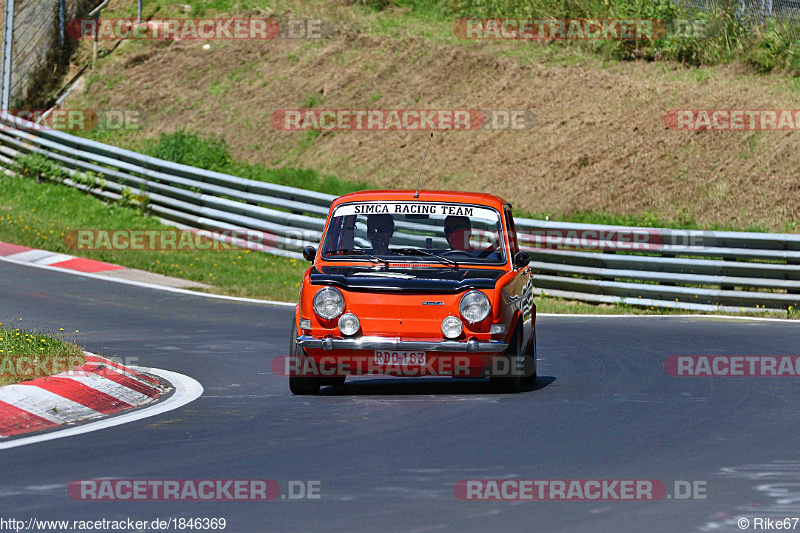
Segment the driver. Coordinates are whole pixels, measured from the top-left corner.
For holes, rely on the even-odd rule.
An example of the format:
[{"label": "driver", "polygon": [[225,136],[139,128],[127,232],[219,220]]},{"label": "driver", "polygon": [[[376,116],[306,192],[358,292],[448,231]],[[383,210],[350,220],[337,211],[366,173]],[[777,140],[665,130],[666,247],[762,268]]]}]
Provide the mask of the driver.
[{"label": "driver", "polygon": [[390,241],[393,234],[394,226],[394,220],[392,216],[388,214],[376,214],[374,215],[368,215],[367,224],[367,233],[370,241],[376,254],[387,254]]},{"label": "driver", "polygon": [[471,252],[473,249],[470,241],[471,237],[471,223],[469,217],[452,215],[446,217],[444,221],[444,233],[449,244],[453,250]]}]

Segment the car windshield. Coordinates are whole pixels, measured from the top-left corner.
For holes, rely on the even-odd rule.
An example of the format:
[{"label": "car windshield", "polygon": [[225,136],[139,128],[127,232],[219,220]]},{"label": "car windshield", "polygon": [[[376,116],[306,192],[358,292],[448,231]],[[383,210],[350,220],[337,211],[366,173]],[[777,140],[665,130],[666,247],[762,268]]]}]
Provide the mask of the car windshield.
[{"label": "car windshield", "polygon": [[323,241],[322,254],[326,259],[346,258],[350,260],[377,261],[394,260],[432,262],[447,264],[470,263],[498,264],[506,261],[501,220],[499,212],[489,207],[458,203],[430,202],[355,202],[339,205],[332,216]]}]

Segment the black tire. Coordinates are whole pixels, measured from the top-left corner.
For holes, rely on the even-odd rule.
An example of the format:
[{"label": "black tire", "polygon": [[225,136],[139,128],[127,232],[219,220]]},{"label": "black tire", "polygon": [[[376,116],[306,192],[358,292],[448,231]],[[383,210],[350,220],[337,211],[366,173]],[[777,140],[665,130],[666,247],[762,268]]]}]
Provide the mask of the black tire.
[{"label": "black tire", "polygon": [[322,386],[336,386],[343,385],[346,380],[346,376],[334,376],[336,377],[321,378],[320,380]]},{"label": "black tire", "polygon": [[505,363],[505,369],[510,370],[513,375],[500,377],[490,377],[490,387],[493,393],[516,393],[520,392],[522,385],[522,380],[519,372],[515,371],[521,363],[521,358],[525,358],[522,352],[522,338],[521,331],[517,330],[513,336],[509,346],[503,356],[506,360]]},{"label": "black tire", "polygon": [[525,369],[525,373],[522,379],[522,384],[530,384],[535,382],[537,378],[537,368],[536,359],[537,355],[536,348],[536,334],[534,329],[532,333],[532,338],[530,347],[523,363]]},{"label": "black tire", "polygon": [[[321,379],[317,377],[291,376],[289,378],[289,387],[291,392],[296,395],[314,395],[318,393],[321,385]],[[295,368],[302,368],[302,364],[305,357],[305,351],[296,343],[296,320],[293,319],[292,328],[291,330],[289,355],[293,358],[297,358],[299,363]]]}]

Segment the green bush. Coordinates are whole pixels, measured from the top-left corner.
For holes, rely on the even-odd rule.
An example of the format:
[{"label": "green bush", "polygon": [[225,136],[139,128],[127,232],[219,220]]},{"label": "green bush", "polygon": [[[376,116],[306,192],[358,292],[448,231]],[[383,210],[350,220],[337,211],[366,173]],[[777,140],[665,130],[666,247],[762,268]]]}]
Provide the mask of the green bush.
[{"label": "green bush", "polygon": [[69,177],[68,173],[65,171],[54,161],[41,154],[31,152],[27,154],[17,156],[14,160],[14,170],[20,175],[40,180],[61,180]]},{"label": "green bush", "polygon": [[390,0],[351,0],[352,4],[364,6],[376,11],[380,11],[385,9],[389,7],[395,3]]},{"label": "green bush", "polygon": [[758,32],[753,44],[746,55],[747,62],[760,72],[765,73],[775,70],[786,70],[797,76],[800,71],[800,41],[796,27],[779,23],[772,20],[763,30]]},{"label": "green bush", "polygon": [[[712,0],[704,11],[698,10],[681,0],[548,0],[394,0],[393,4],[406,7],[415,14],[437,20],[469,17],[482,18],[549,18],[566,19],[593,18],[656,19],[664,22],[669,31],[664,35],[651,39],[587,41],[556,41],[557,46],[576,46],[591,50],[611,59],[620,60],[642,59],[651,60],[672,60],[695,66],[720,64],[740,60],[762,73],[781,70],[800,76],[800,41],[797,23],[785,23],[774,20],[764,23],[740,11],[740,0]],[[695,25],[674,24],[679,21],[689,21]],[[368,0],[353,0],[360,4],[371,4]],[[388,2],[379,2],[384,7]]]},{"label": "green bush", "polygon": [[146,193],[138,194],[133,193],[130,187],[126,187],[121,191],[119,203],[123,206],[136,210],[142,215],[146,214],[150,203],[150,197]]},{"label": "green bush", "polygon": [[441,12],[462,17],[495,18],[507,17],[518,18],[598,18],[607,17],[609,13],[608,1],[598,0],[447,0],[428,2],[417,0],[410,0],[406,2],[401,0],[400,3],[412,8],[419,8],[431,10],[434,6]]},{"label": "green bush", "polygon": [[223,138],[204,139],[195,134],[181,130],[168,134],[161,133],[154,147],[150,148],[148,152],[155,157],[208,170],[224,172],[231,165],[232,161],[228,153],[228,146]]},{"label": "green bush", "polygon": [[[218,138],[207,139],[185,131],[179,131],[174,133],[160,135],[157,140],[144,150],[149,155],[171,161],[254,180],[306,189],[336,195],[340,195],[368,188],[368,184],[362,181],[356,182],[344,180],[333,176],[324,176],[315,170],[290,168],[267,168],[263,165],[244,162],[234,162],[228,152],[228,147],[224,139]],[[307,143],[313,142],[320,132],[307,132]]]}]

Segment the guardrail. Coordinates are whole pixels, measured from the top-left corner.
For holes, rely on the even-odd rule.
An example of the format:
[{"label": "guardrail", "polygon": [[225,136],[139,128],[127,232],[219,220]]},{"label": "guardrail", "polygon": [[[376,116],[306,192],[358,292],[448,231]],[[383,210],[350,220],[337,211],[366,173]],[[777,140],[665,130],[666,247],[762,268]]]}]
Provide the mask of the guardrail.
[{"label": "guardrail", "polygon": [[[800,302],[800,235],[722,232],[607,226],[523,219],[516,219],[517,233],[521,248],[530,252],[537,294],[587,301],[707,311],[795,310]],[[52,159],[64,173],[63,183],[107,200],[118,201],[127,193],[148,198],[148,211],[177,227],[203,229],[258,230],[268,237],[267,241],[243,244],[262,250],[268,244],[270,253],[299,259],[304,246],[318,243],[333,195],[236,177],[167,161],[49,129],[39,129],[30,122],[4,114],[0,116],[0,164],[11,173],[15,167],[14,159],[22,154],[37,153]],[[400,223],[394,239],[400,244],[424,246],[414,234],[403,232],[414,225]],[[103,180],[88,181],[85,173],[102,174]]]}]

